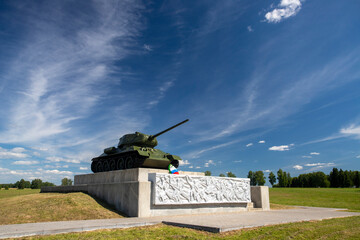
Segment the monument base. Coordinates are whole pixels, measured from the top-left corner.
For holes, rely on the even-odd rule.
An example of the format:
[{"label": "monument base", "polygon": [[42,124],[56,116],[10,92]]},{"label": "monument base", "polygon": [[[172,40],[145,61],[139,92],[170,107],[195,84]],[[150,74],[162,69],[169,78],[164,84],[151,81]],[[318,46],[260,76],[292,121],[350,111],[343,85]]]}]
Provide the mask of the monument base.
[{"label": "monument base", "polygon": [[[170,175],[167,170],[154,169],[148,168],[131,169],[80,175],[76,175],[74,181],[74,186],[42,187],[40,192],[84,192],[90,195],[101,199],[112,205],[118,210],[131,217],[145,217],[188,214],[226,212],[246,211],[252,208],[257,199],[250,197],[250,186],[247,179],[211,177],[204,176],[204,173],[179,171],[180,175]],[[233,187],[222,187],[229,183],[240,188],[247,193],[239,195],[239,191]],[[166,183],[160,182],[157,178],[169,178],[170,182]],[[260,193],[260,201],[267,200]],[[261,207],[267,204],[257,205]],[[219,187],[214,187],[217,183]]]}]

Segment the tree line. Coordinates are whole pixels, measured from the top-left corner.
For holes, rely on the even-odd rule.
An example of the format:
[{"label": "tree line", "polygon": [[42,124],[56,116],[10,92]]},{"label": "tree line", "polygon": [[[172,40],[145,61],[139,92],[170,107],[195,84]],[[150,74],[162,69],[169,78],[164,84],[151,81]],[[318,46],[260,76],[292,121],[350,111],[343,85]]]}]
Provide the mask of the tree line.
[{"label": "tree line", "polygon": [[[278,170],[276,175],[272,172],[269,173],[268,180],[272,187],[297,187],[308,188],[321,187],[325,188],[329,187],[334,188],[360,187],[360,172],[358,171],[345,170],[333,168],[329,174],[327,175],[321,171],[303,174],[296,177],[291,177],[290,173],[286,172],[281,169]],[[266,178],[263,171],[249,171],[247,176],[250,180],[250,186],[263,186],[266,182]],[[237,177],[232,172],[228,172],[226,177]],[[211,176],[211,171],[206,171],[204,176]],[[221,173],[219,176],[221,177],[225,177],[225,175]]]},{"label": "tree line", "polygon": [[[50,182],[44,182],[40,179],[35,179],[30,182],[23,179],[22,179],[14,183],[4,184],[0,184],[0,189],[5,188],[3,189],[7,190],[10,188],[24,189],[27,188],[35,189],[39,189],[44,186],[55,186],[55,184]],[[64,178],[61,182],[61,186],[71,186],[73,182],[72,181],[72,180],[68,178]]]},{"label": "tree line", "polygon": [[[342,188],[353,187],[360,188],[360,172],[358,171],[345,170],[345,171],[341,169],[333,168],[329,174],[327,175],[321,171],[303,174],[301,174],[297,177],[291,177],[289,173],[284,172],[280,168],[277,173],[277,178],[278,182],[276,185],[275,182],[271,183],[273,187],[304,187],[302,188],[311,187],[321,187],[325,188],[329,187],[334,188]],[[270,178],[272,171],[269,175]]]}]

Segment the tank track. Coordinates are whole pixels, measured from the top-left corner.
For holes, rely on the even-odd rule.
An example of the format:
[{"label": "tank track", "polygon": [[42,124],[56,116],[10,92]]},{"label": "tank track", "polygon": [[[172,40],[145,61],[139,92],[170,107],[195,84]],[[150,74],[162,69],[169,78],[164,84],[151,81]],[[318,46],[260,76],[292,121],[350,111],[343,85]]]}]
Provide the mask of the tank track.
[{"label": "tank track", "polygon": [[139,155],[135,152],[127,152],[129,153],[111,155],[109,156],[99,157],[92,159],[91,170],[95,173],[99,172],[103,172],[128,169],[141,167],[146,159],[147,158]]}]

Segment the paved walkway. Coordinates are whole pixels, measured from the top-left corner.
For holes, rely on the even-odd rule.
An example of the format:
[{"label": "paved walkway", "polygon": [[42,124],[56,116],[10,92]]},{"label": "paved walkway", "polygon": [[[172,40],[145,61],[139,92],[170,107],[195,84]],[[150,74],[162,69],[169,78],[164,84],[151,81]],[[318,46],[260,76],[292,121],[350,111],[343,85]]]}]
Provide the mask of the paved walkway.
[{"label": "paved walkway", "polygon": [[0,225],[0,239],[39,235],[46,235],[62,233],[88,231],[100,229],[123,228],[151,225],[158,224],[162,222],[166,224],[197,229],[214,232],[223,232],[245,228],[294,222],[316,220],[360,215],[360,213],[339,211],[339,209],[319,208],[301,207],[294,209],[263,211],[254,211],[233,213],[192,215],[180,216],[155,217],[149,218],[127,218],[111,219],[89,220],[51,222],[25,224],[5,225]]}]

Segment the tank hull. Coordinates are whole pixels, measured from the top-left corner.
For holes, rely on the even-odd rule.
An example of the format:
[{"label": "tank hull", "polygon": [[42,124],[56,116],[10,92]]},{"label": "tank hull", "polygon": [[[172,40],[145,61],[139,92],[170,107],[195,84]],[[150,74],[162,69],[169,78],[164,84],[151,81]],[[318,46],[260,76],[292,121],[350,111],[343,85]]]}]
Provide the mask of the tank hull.
[{"label": "tank hull", "polygon": [[94,173],[98,172],[102,172],[134,168],[143,167],[150,168],[167,169],[167,168],[171,161],[176,160],[181,161],[181,158],[178,156],[169,154],[158,149],[148,147],[134,146],[123,148],[117,148],[113,147],[111,148],[105,149],[103,154],[98,157],[92,159],[91,169]]}]

